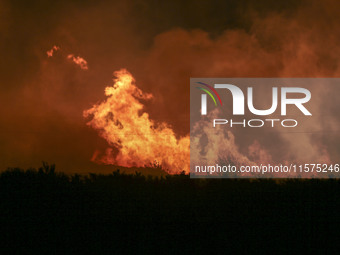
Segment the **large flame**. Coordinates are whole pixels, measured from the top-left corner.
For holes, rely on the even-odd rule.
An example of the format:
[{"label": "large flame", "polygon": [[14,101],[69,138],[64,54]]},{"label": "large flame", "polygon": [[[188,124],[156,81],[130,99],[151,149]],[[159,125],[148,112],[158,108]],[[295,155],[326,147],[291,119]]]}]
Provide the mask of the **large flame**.
[{"label": "large flame", "polygon": [[143,93],[135,84],[135,80],[127,70],[123,69],[113,73],[117,77],[114,81],[114,86],[106,87],[105,93],[108,98],[104,101],[95,105],[90,109],[84,111],[84,117],[90,117],[91,119],[87,124],[98,130],[101,136],[106,139],[110,146],[102,157],[97,151],[92,158],[93,161],[100,162],[106,164],[114,164],[128,167],[135,166],[145,166],[156,162],[173,174],[182,171],[189,172],[189,154],[190,140],[188,136],[177,139],[172,129],[165,123],[156,123],[150,119],[148,113],[143,112],[144,106],[140,100],[146,100],[152,98],[152,94]]}]

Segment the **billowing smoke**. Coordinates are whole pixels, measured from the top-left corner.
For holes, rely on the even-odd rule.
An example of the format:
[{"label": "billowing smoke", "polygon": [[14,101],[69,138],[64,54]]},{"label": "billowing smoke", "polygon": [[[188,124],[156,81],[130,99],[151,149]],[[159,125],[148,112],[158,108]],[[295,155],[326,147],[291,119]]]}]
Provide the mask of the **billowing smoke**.
[{"label": "billowing smoke", "polygon": [[[133,147],[127,137],[118,135],[119,126],[113,120],[129,122],[116,108],[110,107],[107,123],[111,124],[119,139],[109,135],[108,128],[102,123],[96,127],[101,136],[95,130],[87,128],[83,116],[83,111],[99,100],[104,100],[103,88],[110,81],[112,71],[125,67],[131,72],[138,82],[138,88],[152,93],[153,97],[148,99],[130,95],[132,101],[141,107],[133,117],[153,124],[148,132],[158,139],[166,139],[156,134],[169,132],[173,142],[161,146],[175,156],[175,149],[180,151],[189,132],[189,77],[340,77],[339,44],[340,36],[338,32],[340,21],[339,2],[334,0],[318,1],[266,1],[265,5],[255,1],[241,1],[230,8],[230,0],[218,5],[217,1],[205,2],[190,0],[185,6],[182,1],[173,1],[169,4],[149,5],[142,1],[100,1],[90,5],[87,1],[58,1],[58,3],[34,1],[28,6],[4,0],[0,0],[0,48],[2,57],[0,72],[0,97],[2,104],[0,111],[0,150],[3,156],[0,165],[2,169],[11,166],[29,167],[38,165],[43,160],[56,163],[59,168],[66,171],[91,171],[100,167],[90,162],[92,157],[97,162],[115,163],[120,162],[125,165],[143,165],[156,160],[169,167],[173,165],[165,152],[159,153],[143,145],[144,152],[151,157],[143,158],[137,150],[132,153],[137,159],[130,162],[121,158],[132,158],[128,152]],[[235,131],[224,134],[226,141],[226,151],[235,158],[255,163],[269,160],[273,162],[318,160],[328,162],[338,161],[340,152],[338,87],[328,91],[319,86],[314,91],[310,106],[313,117],[308,132],[294,133],[273,132],[253,134]],[[91,127],[95,126],[95,116],[99,117],[99,102],[88,116]],[[109,94],[102,104],[119,100]],[[141,135],[145,145],[157,144]],[[188,164],[182,163],[174,168],[179,171]],[[199,151],[208,152],[214,150],[203,146]],[[254,102],[260,108],[262,103]],[[110,151],[105,151],[109,143]]]}]

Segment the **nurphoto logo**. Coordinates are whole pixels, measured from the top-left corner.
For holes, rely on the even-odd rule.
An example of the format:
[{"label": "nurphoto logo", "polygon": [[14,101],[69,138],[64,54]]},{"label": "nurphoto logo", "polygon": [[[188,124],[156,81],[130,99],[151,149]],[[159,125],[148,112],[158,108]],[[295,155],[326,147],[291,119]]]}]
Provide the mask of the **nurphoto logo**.
[{"label": "nurphoto logo", "polygon": [[[232,115],[245,115],[245,96],[242,90],[238,86],[231,84],[214,84],[214,86],[201,82],[196,83],[206,86],[207,88],[195,87],[205,92],[201,94],[201,115],[207,115],[207,96],[208,94],[213,101],[216,107],[218,105],[214,96],[215,95],[219,102],[222,108],[223,104],[220,96],[216,89],[220,89],[220,91],[225,91],[231,94],[233,103]],[[307,109],[304,104],[310,101],[311,97],[311,93],[307,88],[293,87],[280,87],[281,101],[280,103],[281,107],[281,116],[287,116],[287,105],[295,105],[304,115],[309,116],[313,115]],[[298,124],[297,120],[293,119],[282,119],[284,120],[276,119],[256,119],[244,120],[241,122],[236,122],[231,119],[229,122],[227,119],[213,119],[213,126],[220,125],[224,125],[230,122],[230,126],[241,125],[245,127],[246,123],[250,127],[261,127],[265,125],[265,122],[269,122],[273,128],[276,121],[279,121],[283,127],[296,127]],[[272,87],[272,94],[271,98],[272,102],[270,109],[256,109],[253,102],[254,100],[253,87],[247,87],[247,103],[248,109],[253,115],[264,116],[273,114],[278,108],[278,96],[279,87]],[[293,93],[302,95],[302,98],[289,98],[289,94]]]},{"label": "nurphoto logo", "polygon": [[207,177],[216,178],[335,178],[340,177],[340,163],[336,160],[336,156],[328,152],[327,143],[334,141],[330,137],[334,132],[335,123],[333,115],[334,111],[327,111],[326,106],[330,107],[333,101],[325,99],[336,94],[336,89],[340,84],[340,79],[334,78],[190,78],[190,177],[195,178]]}]

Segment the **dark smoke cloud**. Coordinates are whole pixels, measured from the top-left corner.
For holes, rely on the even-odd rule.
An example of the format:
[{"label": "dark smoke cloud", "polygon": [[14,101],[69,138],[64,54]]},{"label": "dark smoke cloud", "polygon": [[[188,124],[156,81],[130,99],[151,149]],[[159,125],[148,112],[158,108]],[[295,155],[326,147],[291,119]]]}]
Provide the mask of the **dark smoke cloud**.
[{"label": "dark smoke cloud", "polygon": [[[152,119],[169,122],[179,136],[189,133],[189,77],[339,77],[339,11],[339,3],[335,1],[247,1],[224,1],[223,5],[215,1],[142,1],[24,1],[0,1],[0,98],[1,102],[0,135],[1,169],[11,166],[37,166],[43,160],[56,163],[60,170],[86,172],[95,167],[90,161],[94,150],[107,148],[107,143],[86,125],[81,112],[104,98],[104,88],[111,83],[113,71],[126,68],[135,76],[138,86],[154,95],[154,99],[145,103]],[[45,53],[57,44],[65,52],[83,57],[88,63],[88,70],[82,70],[71,62],[65,60],[64,53],[56,51],[51,59]],[[335,135],[331,140],[328,136],[313,134],[320,145],[324,145],[336,157],[339,138]],[[338,105],[327,100],[321,100],[334,114],[332,121],[333,128],[338,126]],[[244,154],[253,142],[234,134],[236,141]],[[258,142],[272,152],[274,159],[280,153],[267,139],[261,138]],[[290,142],[279,136],[285,149],[290,149]],[[336,95],[332,94],[332,98],[336,103]]]}]

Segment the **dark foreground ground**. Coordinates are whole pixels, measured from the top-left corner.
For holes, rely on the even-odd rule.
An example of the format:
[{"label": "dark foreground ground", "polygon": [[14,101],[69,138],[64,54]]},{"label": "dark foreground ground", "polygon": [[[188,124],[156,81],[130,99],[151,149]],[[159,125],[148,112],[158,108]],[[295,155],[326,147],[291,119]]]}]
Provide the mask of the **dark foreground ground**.
[{"label": "dark foreground ground", "polygon": [[272,249],[276,255],[278,251],[288,254],[308,253],[317,251],[322,254],[337,254],[334,244],[339,242],[340,181],[334,180],[290,180],[280,183],[270,180],[255,181],[222,179],[206,180],[193,180],[185,175],[168,176],[159,178],[149,178],[139,174],[127,175],[116,172],[110,175],[69,176],[54,172],[54,167],[46,166],[38,170],[30,170],[10,169],[0,174],[0,229],[1,239],[0,254],[89,254],[126,254],[233,254],[235,250],[248,254],[263,254]]}]

